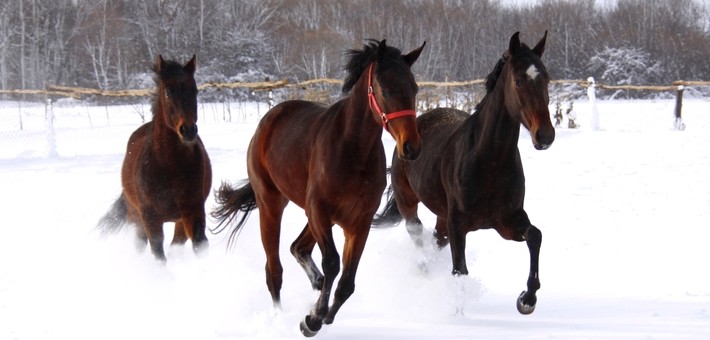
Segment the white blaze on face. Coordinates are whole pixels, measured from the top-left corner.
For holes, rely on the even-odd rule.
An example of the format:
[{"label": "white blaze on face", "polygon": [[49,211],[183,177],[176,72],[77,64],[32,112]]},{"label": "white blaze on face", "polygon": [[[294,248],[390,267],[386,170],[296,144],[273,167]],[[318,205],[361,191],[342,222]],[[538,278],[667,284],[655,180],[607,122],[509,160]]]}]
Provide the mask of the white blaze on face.
[{"label": "white blaze on face", "polygon": [[538,76],[539,72],[535,65],[529,65],[531,66],[527,69],[526,74],[528,75],[531,80],[536,80],[534,79]]}]

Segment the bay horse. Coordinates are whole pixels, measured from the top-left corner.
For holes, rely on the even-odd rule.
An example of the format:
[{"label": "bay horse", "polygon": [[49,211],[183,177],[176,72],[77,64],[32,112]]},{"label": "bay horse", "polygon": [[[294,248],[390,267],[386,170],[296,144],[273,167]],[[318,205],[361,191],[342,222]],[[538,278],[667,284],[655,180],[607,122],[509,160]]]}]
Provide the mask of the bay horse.
[{"label": "bay horse", "polygon": [[391,183],[385,208],[373,221],[373,225],[393,224],[405,219],[407,230],[417,246],[423,246],[422,225],[417,213],[418,203],[422,202],[437,218],[434,234],[438,247],[443,248],[450,242],[454,275],[468,275],[465,254],[466,233],[476,230],[494,228],[505,240],[526,241],[530,254],[530,270],[526,290],[519,296],[517,302],[518,311],[523,314],[533,313],[536,303],[536,292],[540,287],[538,275],[538,261],[542,235],[539,229],[532,225],[524,209],[525,181],[518,144],[521,123],[530,133],[534,147],[539,150],[547,149],[554,142],[555,132],[550,120],[548,91],[549,75],[541,59],[544,50],[547,34],[531,49],[519,41],[519,31],[510,38],[508,49],[488,76],[485,83],[487,92],[472,114],[449,108],[437,108],[418,116],[417,125],[423,146],[420,157],[415,160],[393,159],[391,169]]},{"label": "bay horse", "polygon": [[98,227],[104,233],[116,231],[128,223],[137,225],[137,246],[141,249],[148,243],[155,258],[162,262],[166,261],[163,246],[164,239],[163,222],[175,222],[175,230],[172,244],[183,244],[191,238],[194,251],[198,253],[207,248],[205,202],[211,190],[212,172],[209,158],[197,129],[197,97],[198,91],[194,77],[196,66],[195,55],[184,66],[174,61],[166,61],[159,55],[153,67],[157,87],[152,106],[153,119],[135,130],[129,138],[121,172],[123,191],[107,213],[99,222]]},{"label": "bay horse", "polygon": [[[331,324],[337,312],[354,291],[355,274],[370,230],[372,219],[377,210],[386,185],[386,158],[382,142],[383,127],[396,139],[396,155],[404,159],[413,160],[420,154],[420,140],[416,128],[415,100],[418,87],[410,68],[418,58],[425,44],[403,56],[399,49],[385,45],[386,41],[369,40],[362,50],[348,50],[347,74],[342,88],[343,94],[352,93],[330,106],[302,100],[291,100],[280,103],[267,112],[258,125],[247,151],[248,182],[237,189],[224,182],[215,194],[218,205],[211,215],[218,220],[217,232],[221,231],[242,212],[242,218],[231,231],[230,243],[251,212],[258,207],[262,242],[266,255],[266,283],[276,309],[280,308],[280,291],[282,284],[282,267],[279,256],[279,246],[282,215],[289,200],[304,209],[308,223],[289,249],[305,271],[313,288],[321,292],[313,309],[300,324],[301,333],[309,337],[316,335],[324,324]],[[340,270],[340,258],[333,239],[332,228],[335,223],[341,226],[345,237],[342,262],[343,272],[335,292],[332,306],[328,306],[334,281]],[[310,255],[316,243],[322,254],[322,274]]]}]

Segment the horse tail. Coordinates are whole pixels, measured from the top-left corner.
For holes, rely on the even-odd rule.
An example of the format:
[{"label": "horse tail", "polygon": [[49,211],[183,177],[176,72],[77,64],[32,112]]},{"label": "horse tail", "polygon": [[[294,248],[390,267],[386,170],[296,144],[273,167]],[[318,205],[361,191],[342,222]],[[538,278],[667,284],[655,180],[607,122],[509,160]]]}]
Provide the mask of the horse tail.
[{"label": "horse tail", "polygon": [[214,234],[218,234],[225,230],[228,226],[234,222],[237,217],[240,210],[243,214],[232,230],[228,239],[228,247],[234,243],[239,232],[244,225],[251,211],[257,208],[255,192],[249,182],[238,188],[232,187],[229,183],[223,182],[219,189],[215,191],[215,198],[217,206],[211,215],[217,222],[217,226],[209,230]]},{"label": "horse tail", "polygon": [[[399,210],[396,202],[394,198],[394,191],[392,185],[390,184],[387,189],[386,193],[387,201],[383,211],[380,213],[375,215],[372,222],[372,226],[376,228],[386,227],[391,226],[396,226],[403,218]],[[387,172],[389,173],[392,171],[388,167]]]},{"label": "horse tail", "polygon": [[99,221],[96,227],[100,231],[102,236],[120,231],[127,223],[127,204],[123,192],[116,200],[108,211]]}]

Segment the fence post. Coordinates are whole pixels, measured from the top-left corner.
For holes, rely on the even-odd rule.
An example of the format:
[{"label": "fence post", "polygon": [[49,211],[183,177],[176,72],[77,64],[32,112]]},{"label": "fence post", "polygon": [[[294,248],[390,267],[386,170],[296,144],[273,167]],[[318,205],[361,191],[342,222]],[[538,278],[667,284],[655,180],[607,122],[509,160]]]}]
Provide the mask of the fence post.
[{"label": "fence post", "polygon": [[587,90],[587,92],[591,108],[591,119],[590,124],[593,131],[599,130],[599,115],[598,110],[596,104],[595,85],[595,81],[593,77],[589,77],[587,80],[589,84]]},{"label": "fence post", "polygon": [[685,125],[682,119],[682,114],[681,116],[682,108],[682,103],[684,88],[682,84],[677,87],[676,100],[675,110],[674,117],[675,115],[674,124],[674,130],[681,131],[685,130]]},{"label": "fence post", "polygon": [[46,133],[47,147],[48,157],[53,158],[57,157],[56,143],[56,139],[54,125],[54,121],[55,117],[53,111],[53,104],[51,98],[47,98],[46,101],[45,111],[46,129]]}]

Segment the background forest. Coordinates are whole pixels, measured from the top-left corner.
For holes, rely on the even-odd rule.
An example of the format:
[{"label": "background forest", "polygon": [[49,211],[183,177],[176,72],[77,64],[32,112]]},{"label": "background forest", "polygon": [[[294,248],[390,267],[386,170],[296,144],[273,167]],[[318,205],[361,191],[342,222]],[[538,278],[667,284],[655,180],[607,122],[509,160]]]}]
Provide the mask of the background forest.
[{"label": "background forest", "polygon": [[553,79],[585,79],[590,76],[608,84],[668,84],[675,80],[710,80],[710,22],[707,5],[694,0],[622,0],[614,2],[547,0],[513,5],[492,1],[438,0],[350,0],[346,1],[288,0],[13,0],[0,2],[0,89],[42,89],[49,85],[79,86],[106,89],[143,88],[152,86],[150,67],[157,54],[184,61],[195,53],[198,57],[198,81],[257,81],[283,79],[298,81],[322,77],[343,78],[343,52],[350,48],[360,48],[366,38],[387,39],[388,43],[407,52],[427,41],[427,47],[414,68],[418,80],[435,81],[471,80],[484,77],[504,50],[511,34],[519,30],[523,41],[534,45],[547,29],[549,33],[544,60]]}]

